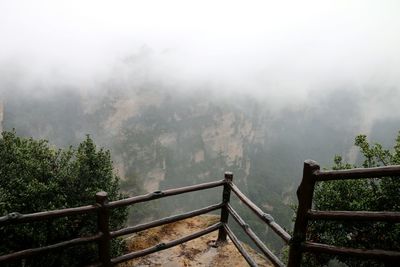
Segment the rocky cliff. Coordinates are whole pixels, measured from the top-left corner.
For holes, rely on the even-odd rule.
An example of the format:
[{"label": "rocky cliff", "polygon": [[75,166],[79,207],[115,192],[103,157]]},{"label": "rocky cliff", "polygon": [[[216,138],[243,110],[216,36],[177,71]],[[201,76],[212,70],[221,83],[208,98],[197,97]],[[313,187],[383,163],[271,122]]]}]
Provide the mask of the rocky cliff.
[{"label": "rocky cliff", "polygon": [[[290,229],[292,213],[288,204],[295,202],[294,191],[301,177],[302,162],[309,157],[328,167],[334,154],[346,155],[358,130],[359,112],[356,108],[338,110],[339,103],[351,108],[358,97],[346,94],[319,96],[312,103],[292,105],[278,111],[272,109],[265,100],[243,94],[227,95],[219,94],[214,90],[191,88],[179,91],[172,89],[175,85],[166,85],[162,82],[129,83],[119,79],[105,83],[104,88],[91,94],[78,94],[76,90],[58,90],[47,96],[9,93],[5,99],[4,128],[8,130],[16,129],[18,134],[38,138],[44,138],[60,147],[77,144],[89,133],[98,145],[111,149],[114,166],[121,178],[123,191],[131,196],[161,189],[173,188],[221,179],[225,171],[233,171],[234,181],[256,204],[272,214],[279,223]],[[155,208],[166,215],[179,209],[190,209],[197,205],[209,205],[210,194],[184,196],[184,201],[156,204]],[[386,122],[379,127],[380,131],[397,130],[398,121],[393,121],[389,129]],[[130,217],[137,222],[153,212],[137,212]],[[264,240],[280,245],[270,237],[269,231],[262,231]],[[253,220],[259,229],[264,230],[263,225]],[[220,200],[221,195],[217,192],[216,199]],[[251,218],[248,214],[242,215]]]}]

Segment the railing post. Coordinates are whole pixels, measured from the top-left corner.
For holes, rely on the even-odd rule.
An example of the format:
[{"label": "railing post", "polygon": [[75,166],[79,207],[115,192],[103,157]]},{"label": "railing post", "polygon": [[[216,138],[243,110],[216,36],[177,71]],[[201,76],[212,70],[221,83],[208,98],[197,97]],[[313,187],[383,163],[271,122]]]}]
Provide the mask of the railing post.
[{"label": "railing post", "polygon": [[298,205],[292,240],[291,238],[290,243],[290,247],[289,254],[288,267],[299,267],[301,264],[302,256],[301,245],[306,239],[306,235],[308,222],[307,213],[312,207],[312,201],[315,183],[314,173],[320,169],[320,167],[315,161],[309,160],[304,161],[303,177],[301,183],[297,191]]},{"label": "railing post", "polygon": [[96,193],[96,202],[100,207],[98,214],[98,230],[102,235],[102,236],[98,243],[98,247],[99,259],[102,264],[102,266],[107,267],[111,267],[111,255],[110,257],[111,250],[109,226],[109,210],[106,204],[108,203],[107,196],[106,192],[103,191]]},{"label": "railing post", "polygon": [[[225,224],[228,222],[229,212],[227,206],[230,200],[231,189],[228,183],[233,181],[233,174],[230,172],[225,172],[224,176],[225,182],[225,183],[223,187],[223,194],[222,201],[224,205],[221,209],[221,217],[220,219],[221,223]],[[225,229],[222,226],[219,230],[218,236],[217,243],[225,242],[227,238],[227,234]]]}]

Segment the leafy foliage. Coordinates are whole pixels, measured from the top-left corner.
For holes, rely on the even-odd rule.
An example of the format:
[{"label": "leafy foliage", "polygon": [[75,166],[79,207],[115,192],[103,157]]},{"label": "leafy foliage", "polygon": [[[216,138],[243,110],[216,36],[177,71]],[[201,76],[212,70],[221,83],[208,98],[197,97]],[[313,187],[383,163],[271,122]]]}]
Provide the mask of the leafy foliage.
[{"label": "leafy foliage", "polygon": [[[110,200],[116,200],[122,197],[118,190],[118,177],[112,174],[112,164],[109,151],[97,150],[96,146],[89,136],[76,148],[71,147],[63,150],[53,148],[44,140],[37,140],[18,137],[14,132],[3,132],[3,137],[0,141],[0,215],[4,216],[11,212],[30,213],[93,204],[95,193],[101,191],[107,191]],[[14,251],[47,245],[70,239],[95,233],[97,226],[97,218],[94,214],[72,216],[27,224],[0,227],[0,235],[2,239],[0,246],[0,253],[4,254]],[[97,246],[93,244],[76,247],[66,250],[52,253],[43,257],[36,257],[27,260],[26,266],[79,266],[91,262],[97,258]],[[112,228],[121,228],[126,219],[126,209],[112,211],[110,222]],[[122,249],[122,243],[117,240],[113,245],[115,254]],[[20,262],[14,265],[20,267]]]},{"label": "leafy foliage", "polygon": [[[400,181],[399,177],[386,177],[381,179],[366,179],[323,182],[318,184],[315,191],[314,200],[314,208],[320,210],[356,210],[379,211],[400,211]],[[400,226],[393,223],[374,222],[351,223],[353,222],[315,222],[310,225],[309,239],[313,241],[318,242],[341,246],[370,249],[374,248],[378,249],[397,250],[400,246]],[[370,144],[365,135],[360,135],[355,138],[355,145],[359,148],[364,159],[362,167],[374,167],[400,164],[400,131],[393,150],[384,149],[381,144]],[[350,266],[382,266],[378,263],[369,262],[346,257],[340,257],[340,259]],[[315,265],[320,266],[328,261],[328,257],[324,256],[307,257],[308,265]],[[342,157],[335,156],[333,169],[349,169],[355,167],[343,161]]]}]

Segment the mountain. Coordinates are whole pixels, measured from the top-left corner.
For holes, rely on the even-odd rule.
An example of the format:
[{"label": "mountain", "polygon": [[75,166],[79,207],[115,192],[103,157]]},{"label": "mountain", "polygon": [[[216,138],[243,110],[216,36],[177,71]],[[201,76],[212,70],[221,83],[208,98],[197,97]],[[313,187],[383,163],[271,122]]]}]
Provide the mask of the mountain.
[{"label": "mountain", "polygon": [[[8,130],[15,128],[18,134],[38,138],[44,138],[61,147],[79,143],[89,133],[98,144],[111,150],[115,168],[122,180],[122,190],[132,196],[155,190],[178,187],[222,179],[225,171],[233,171],[234,183],[258,205],[273,216],[279,224],[291,229],[292,212],[289,206],[295,202],[294,193],[301,178],[303,161],[310,158],[316,160],[324,167],[329,167],[335,154],[341,154],[356,161],[358,157],[351,149],[354,137],[362,131],[378,138],[378,142],[387,143],[395,134],[398,119],[380,116],[373,121],[368,121],[360,94],[350,89],[337,90],[321,95],[310,95],[309,102],[299,101],[276,108],[271,101],[244,93],[228,94],[209,89],[206,85],[186,90],[174,89],[172,85],[165,85],[161,82],[143,83],[137,86],[110,81],[97,91],[83,93],[75,88],[63,87],[44,94],[30,91],[10,92],[3,96],[3,127]],[[146,219],[163,216],[215,203],[221,200],[221,190],[210,190],[197,194],[172,198],[167,201],[157,201],[150,205],[138,205],[131,213],[130,223],[134,223]],[[280,244],[267,229],[240,204],[233,196],[231,201],[266,241],[279,248]]]}]

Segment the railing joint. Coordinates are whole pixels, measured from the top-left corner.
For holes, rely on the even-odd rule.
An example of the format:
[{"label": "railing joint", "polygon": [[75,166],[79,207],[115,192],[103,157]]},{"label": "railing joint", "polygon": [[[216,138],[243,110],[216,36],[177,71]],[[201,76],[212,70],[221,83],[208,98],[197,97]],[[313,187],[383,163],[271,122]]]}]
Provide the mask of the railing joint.
[{"label": "railing joint", "polygon": [[15,220],[23,216],[21,215],[23,214],[21,214],[17,212],[14,212],[10,213],[6,216],[11,220]]},{"label": "railing joint", "polygon": [[269,214],[267,213],[263,213],[262,216],[264,219],[268,221],[268,223],[274,222],[275,221],[273,217]]},{"label": "railing joint", "polygon": [[160,190],[156,191],[155,191],[151,194],[154,196],[160,197],[164,195],[164,192]]},{"label": "railing joint", "polygon": [[160,243],[156,245],[157,250],[158,249],[162,249],[166,247],[166,244],[164,243]]}]

